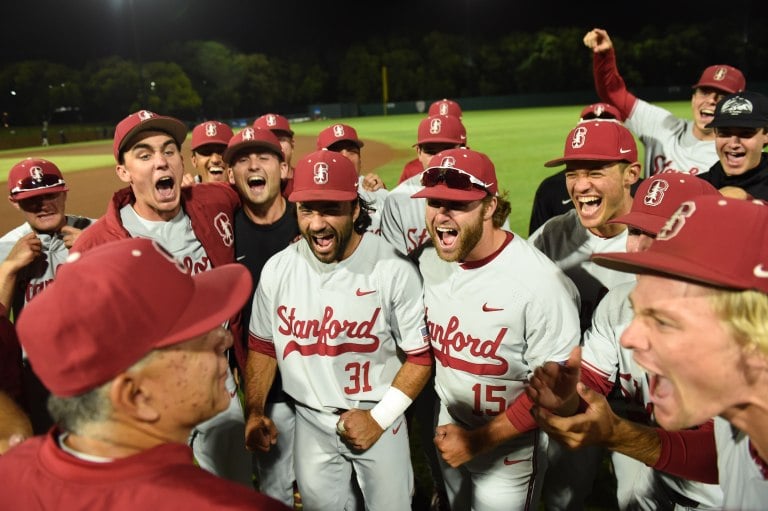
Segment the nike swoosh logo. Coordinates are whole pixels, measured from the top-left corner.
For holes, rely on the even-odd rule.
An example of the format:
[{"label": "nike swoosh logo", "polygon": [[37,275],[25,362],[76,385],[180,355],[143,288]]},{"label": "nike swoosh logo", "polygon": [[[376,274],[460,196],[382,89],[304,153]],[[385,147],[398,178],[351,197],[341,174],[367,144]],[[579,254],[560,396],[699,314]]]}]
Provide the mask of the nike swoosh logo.
[{"label": "nike swoosh logo", "polygon": [[560,202],[564,205],[571,203],[573,201],[569,198],[564,200],[563,200]]},{"label": "nike swoosh logo", "polygon": [[363,291],[359,288],[356,291],[356,295],[360,297],[375,293],[376,291],[377,290]]},{"label": "nike swoosh logo", "polygon": [[490,312],[501,311],[505,310],[502,308],[498,308],[490,307],[486,304],[488,303],[484,303],[482,307],[482,310],[485,312]]},{"label": "nike swoosh logo", "polygon": [[754,275],[759,278],[768,278],[768,270],[764,269],[762,264],[759,264],[754,267],[753,272]]},{"label": "nike swoosh logo", "polygon": [[624,149],[620,148],[619,150],[620,154],[624,154],[628,153],[632,151],[631,149]]},{"label": "nike swoosh logo", "polygon": [[242,256],[237,256],[236,260],[239,261],[243,260],[244,258],[245,260],[246,255],[240,255]]},{"label": "nike swoosh logo", "polygon": [[504,459],[504,464],[507,465],[512,465],[520,463],[530,461],[527,459],[515,460],[511,460],[506,457]]},{"label": "nike swoosh logo", "polygon": [[397,435],[402,426],[403,422],[400,422],[397,427],[392,429],[392,431],[393,435]]},{"label": "nike swoosh logo", "polygon": [[229,392],[231,398],[234,398],[237,392],[237,389],[232,390],[230,393]]}]

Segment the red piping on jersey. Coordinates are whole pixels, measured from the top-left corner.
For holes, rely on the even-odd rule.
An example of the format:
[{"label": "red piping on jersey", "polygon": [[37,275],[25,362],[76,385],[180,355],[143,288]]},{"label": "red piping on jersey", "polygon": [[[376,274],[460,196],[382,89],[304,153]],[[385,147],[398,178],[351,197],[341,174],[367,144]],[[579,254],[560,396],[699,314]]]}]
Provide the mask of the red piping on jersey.
[{"label": "red piping on jersey", "polygon": [[461,262],[460,265],[461,268],[467,270],[478,268],[487,264],[496,258],[503,250],[512,240],[514,236],[511,232],[505,231],[505,239],[501,245],[498,249],[488,256],[482,259],[475,261],[465,262]]}]

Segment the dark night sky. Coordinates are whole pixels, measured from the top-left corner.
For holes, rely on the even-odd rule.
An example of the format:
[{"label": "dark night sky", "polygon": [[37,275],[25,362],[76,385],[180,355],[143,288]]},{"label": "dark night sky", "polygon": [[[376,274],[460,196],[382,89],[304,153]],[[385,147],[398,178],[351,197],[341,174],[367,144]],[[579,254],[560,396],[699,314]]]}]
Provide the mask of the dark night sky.
[{"label": "dark night sky", "polygon": [[[219,40],[243,52],[257,52],[279,56],[283,50],[320,45],[343,47],[356,40],[366,40],[372,35],[436,30],[471,35],[499,36],[514,30],[534,30],[555,26],[604,27],[614,34],[626,35],[648,23],[664,25],[722,17],[747,20],[758,15],[765,19],[767,9],[758,9],[756,0],[736,0],[726,4],[708,0],[681,2],[666,0],[580,0],[559,1],[477,0],[393,0],[382,2],[357,1],[241,0],[11,0],[3,3],[0,37],[0,63],[37,58],[77,65],[91,59],[115,54],[135,59],[137,39],[141,57],[149,61],[157,51],[175,40]],[[633,6],[643,8],[630,14],[619,12]]]}]

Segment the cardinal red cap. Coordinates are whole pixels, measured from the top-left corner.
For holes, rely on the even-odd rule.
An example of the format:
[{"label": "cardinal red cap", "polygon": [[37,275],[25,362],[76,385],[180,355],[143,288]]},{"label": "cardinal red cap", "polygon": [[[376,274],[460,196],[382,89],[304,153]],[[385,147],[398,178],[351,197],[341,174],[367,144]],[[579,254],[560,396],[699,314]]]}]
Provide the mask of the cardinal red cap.
[{"label": "cardinal red cap", "polygon": [[422,173],[421,184],[425,187],[413,194],[411,198],[428,198],[464,202],[468,202],[481,199],[490,194],[495,196],[498,192],[498,187],[495,167],[487,155],[467,148],[459,148],[442,151],[434,156],[429,160],[428,166]]},{"label": "cardinal red cap", "polygon": [[661,274],[672,278],[737,290],[753,289],[768,294],[768,206],[765,202],[757,200],[750,201],[710,195],[684,201],[666,223],[648,250],[638,253],[597,253],[592,256],[592,260],[599,265],[624,272]]},{"label": "cardinal red cap", "polygon": [[279,141],[277,137],[271,130],[265,129],[256,129],[249,127],[243,129],[231,138],[227,147],[222,156],[224,161],[230,165],[237,153],[246,148],[255,149],[265,149],[276,154],[284,162],[284,155]]},{"label": "cardinal red cap", "polygon": [[227,264],[193,275],[165,249],[156,242],[145,238],[130,238],[105,244],[84,253],[71,252],[66,263],[59,266],[55,280],[23,308],[16,324],[18,336],[35,373],[54,395],[62,397],[75,396],[91,390],[113,379],[153,350],[187,341],[210,331],[236,314],[246,302],[252,292],[252,280],[247,269],[239,264]]},{"label": "cardinal red cap", "polygon": [[335,124],[326,128],[319,133],[316,143],[317,150],[328,149],[334,144],[341,141],[349,141],[361,148],[364,144],[358,137],[356,130],[351,126],[344,124]]},{"label": "cardinal red cap", "polygon": [[418,128],[417,145],[429,143],[441,143],[465,145],[467,140],[466,134],[466,130],[458,117],[442,115],[435,115],[426,117],[420,121]]},{"label": "cardinal red cap", "polygon": [[459,104],[453,100],[447,99],[441,99],[443,100],[434,101],[430,106],[428,110],[428,116],[439,115],[449,115],[461,119],[463,113]]},{"label": "cardinal red cap", "polygon": [[657,235],[666,222],[683,202],[701,195],[713,195],[720,196],[720,192],[708,182],[698,177],[680,173],[666,173],[655,175],[642,181],[636,190],[630,212],[626,214],[608,221],[608,223],[622,223],[650,234]]},{"label": "cardinal red cap", "polygon": [[706,68],[702,73],[697,83],[692,86],[693,88],[704,87],[712,88],[729,94],[739,92],[744,90],[746,85],[746,81],[744,76],[740,70],[731,65],[713,65]]},{"label": "cardinal red cap", "polygon": [[578,160],[593,161],[620,161],[633,162],[637,161],[638,155],[636,143],[630,131],[619,122],[611,120],[594,120],[581,122],[573,128],[566,139],[563,157],[554,159],[545,163],[544,167],[554,167],[570,161]]},{"label": "cardinal red cap", "polygon": [[59,169],[54,163],[44,159],[36,158],[28,158],[15,164],[10,170],[7,182],[10,200],[17,201],[45,194],[68,191],[68,188]]},{"label": "cardinal red cap", "polygon": [[353,163],[345,156],[339,153],[323,149],[309,154],[302,158],[297,164],[294,172],[293,183],[293,189],[289,197],[289,201],[296,202],[321,201],[350,201],[356,199],[358,195],[358,175]]},{"label": "cardinal red cap", "polygon": [[180,148],[185,139],[188,131],[186,125],[176,118],[159,115],[147,110],[140,110],[128,116],[118,123],[115,130],[113,145],[113,152],[115,159],[119,162],[121,153],[128,148],[127,145],[136,137],[134,136],[143,131],[154,130],[162,131],[168,133],[176,142]]},{"label": "cardinal red cap", "polygon": [[290,124],[287,118],[279,114],[267,113],[257,118],[253,123],[253,128],[259,129],[267,129],[279,132],[284,132],[292,137],[294,136],[294,131],[291,129]]},{"label": "cardinal red cap", "polygon": [[615,119],[623,122],[623,117],[618,109],[614,106],[608,103],[594,103],[583,108],[580,115],[580,120],[607,119]]},{"label": "cardinal red cap", "polygon": [[229,125],[213,120],[203,122],[197,125],[192,131],[191,146],[191,150],[195,150],[199,147],[210,144],[216,144],[226,146],[233,135],[233,131]]}]

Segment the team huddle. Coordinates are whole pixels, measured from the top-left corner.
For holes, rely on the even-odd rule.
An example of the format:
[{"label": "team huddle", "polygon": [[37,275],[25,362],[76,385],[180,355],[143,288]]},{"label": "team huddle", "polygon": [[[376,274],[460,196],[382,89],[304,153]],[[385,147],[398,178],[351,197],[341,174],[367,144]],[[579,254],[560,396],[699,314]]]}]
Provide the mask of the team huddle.
[{"label": "team huddle", "polygon": [[[562,167],[538,186],[527,237],[509,229],[510,205],[491,156],[471,149],[461,106],[448,98],[434,102],[416,130],[415,158],[405,165],[398,184],[389,191],[377,174],[363,170],[364,141],[351,125],[335,123],[317,133],[315,150],[294,160],[294,132],[287,117],[270,112],[236,133],[222,121],[206,120],[191,130],[192,174],[180,154],[189,130],[179,119],[140,109],[116,124],[113,146],[116,174],[123,183],[98,219],[66,214],[67,183],[56,163],[29,157],[10,168],[8,197],[25,222],[0,238],[0,501],[10,509],[142,509],[172,505],[188,509],[416,510],[414,458],[424,456],[432,487],[429,510],[584,510],[600,472],[610,464],[618,510],[759,510],[768,499],[768,155],[768,97],[747,89],[744,75],[731,65],[709,65],[692,87],[690,121],[634,96],[623,82],[608,32],[594,28],[583,39],[593,53],[597,103],[585,106],[565,139],[563,153],[542,158],[543,167]],[[641,163],[636,139],[646,148]]]}]

